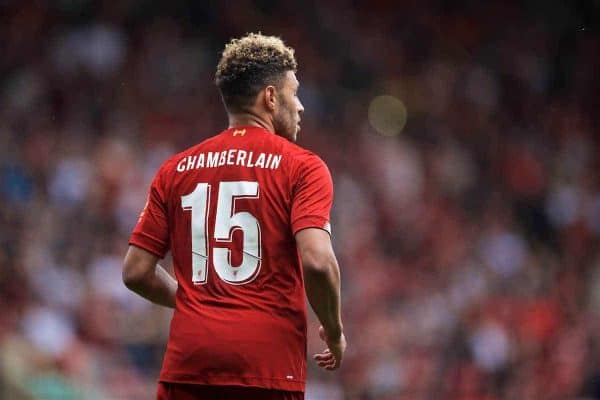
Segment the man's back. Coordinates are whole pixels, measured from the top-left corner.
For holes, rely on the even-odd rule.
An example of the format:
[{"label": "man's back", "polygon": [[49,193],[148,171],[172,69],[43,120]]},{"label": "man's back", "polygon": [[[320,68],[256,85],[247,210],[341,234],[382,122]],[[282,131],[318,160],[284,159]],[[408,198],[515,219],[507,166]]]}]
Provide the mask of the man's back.
[{"label": "man's back", "polygon": [[329,211],[332,200],[332,184],[327,168],[317,156],[261,128],[248,126],[229,129],[173,157],[163,165],[153,182],[148,204],[129,243],[147,250],[161,258],[171,248],[175,273],[179,284],[176,299],[176,308],[161,376],[161,381],[220,385],[243,385],[288,390],[304,391],[306,352],[306,314],[301,267],[294,238],[295,232],[311,226],[329,230]]},{"label": "man's back", "polygon": [[[328,348],[312,356],[317,365],[327,371],[340,368],[346,344],[341,317],[340,273],[329,235],[329,213],[333,196],[333,186],[328,169],[317,156],[295,145],[304,108],[298,96],[297,64],[293,49],[286,46],[280,38],[251,33],[240,39],[233,39],[226,45],[214,76],[227,112],[230,129],[172,158],[161,167],[152,184],[147,204],[131,237],[123,268],[123,281],[128,288],[154,303],[176,309],[157,393],[158,400],[249,398],[272,400],[302,399],[306,372],[306,329],[304,292],[321,324],[318,333]],[[176,279],[157,263],[171,249]],[[261,387],[261,395],[253,389],[238,397],[239,386]]]}]

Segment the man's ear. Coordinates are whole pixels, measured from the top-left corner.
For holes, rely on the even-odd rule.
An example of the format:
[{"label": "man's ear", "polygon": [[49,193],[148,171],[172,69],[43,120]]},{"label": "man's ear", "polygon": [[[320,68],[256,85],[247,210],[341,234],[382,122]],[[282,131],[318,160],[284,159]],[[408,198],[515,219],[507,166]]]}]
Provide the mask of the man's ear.
[{"label": "man's ear", "polygon": [[265,94],[264,98],[265,106],[269,111],[275,111],[276,106],[277,102],[277,95],[275,86],[271,85],[268,85],[264,90],[264,94]]}]

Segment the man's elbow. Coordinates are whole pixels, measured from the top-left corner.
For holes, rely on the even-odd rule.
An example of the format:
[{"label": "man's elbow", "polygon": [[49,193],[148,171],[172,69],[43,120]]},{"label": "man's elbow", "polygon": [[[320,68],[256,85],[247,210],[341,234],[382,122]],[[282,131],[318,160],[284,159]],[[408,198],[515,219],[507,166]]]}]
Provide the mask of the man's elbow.
[{"label": "man's elbow", "polygon": [[122,279],[125,286],[131,290],[138,286],[142,280],[142,276],[139,272],[137,268],[133,265],[125,261],[123,266],[122,275]]},{"label": "man's elbow", "polygon": [[157,257],[150,253],[134,246],[130,246],[123,262],[122,279],[126,287],[136,292],[144,288],[147,282],[151,282],[156,267]]},{"label": "man's elbow", "polygon": [[337,263],[334,257],[328,254],[324,254],[317,252],[309,252],[311,251],[303,253],[301,257],[302,261],[302,266],[305,274],[316,275],[314,276],[325,275],[329,275],[336,269]]},{"label": "man's elbow", "polygon": [[128,257],[124,261],[122,273],[122,279],[125,286],[129,289],[134,291],[142,286],[148,275],[148,269],[140,263],[135,261]]}]

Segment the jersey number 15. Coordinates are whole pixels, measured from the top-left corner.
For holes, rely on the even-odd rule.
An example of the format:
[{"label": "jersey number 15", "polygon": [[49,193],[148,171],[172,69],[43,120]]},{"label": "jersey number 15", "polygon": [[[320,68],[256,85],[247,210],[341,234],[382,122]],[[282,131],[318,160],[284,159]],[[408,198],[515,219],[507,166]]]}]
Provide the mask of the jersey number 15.
[{"label": "jersey number 15", "polygon": [[[246,181],[235,181],[231,182],[220,182],[217,201],[214,231],[214,240],[225,245],[232,243],[233,233],[238,229],[243,231],[242,263],[234,267],[231,263],[231,251],[227,246],[221,247],[215,246],[212,250],[212,262],[218,276],[224,281],[230,284],[239,285],[248,283],[255,279],[260,269],[261,253],[261,245],[260,226],[257,219],[250,212],[235,212],[236,200],[241,198],[248,199],[259,199],[259,187],[258,182]],[[211,185],[207,183],[198,183],[194,191],[181,197],[181,204],[184,211],[191,211],[192,280],[193,284],[205,284],[207,280],[208,255],[209,251],[207,237],[209,233],[207,224],[210,211],[210,201]]]}]

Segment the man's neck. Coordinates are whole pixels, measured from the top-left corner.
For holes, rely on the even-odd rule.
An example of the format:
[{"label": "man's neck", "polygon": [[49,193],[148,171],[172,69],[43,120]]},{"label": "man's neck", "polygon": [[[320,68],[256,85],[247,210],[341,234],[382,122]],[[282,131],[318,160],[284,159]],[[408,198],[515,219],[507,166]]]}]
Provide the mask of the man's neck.
[{"label": "man's neck", "polygon": [[270,132],[274,133],[274,129],[273,125],[271,121],[254,114],[248,113],[239,113],[235,114],[228,114],[229,124],[229,128],[232,128],[240,126],[254,126],[264,128]]}]

